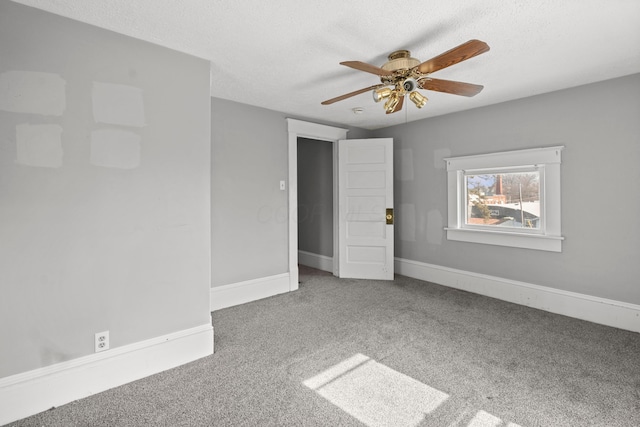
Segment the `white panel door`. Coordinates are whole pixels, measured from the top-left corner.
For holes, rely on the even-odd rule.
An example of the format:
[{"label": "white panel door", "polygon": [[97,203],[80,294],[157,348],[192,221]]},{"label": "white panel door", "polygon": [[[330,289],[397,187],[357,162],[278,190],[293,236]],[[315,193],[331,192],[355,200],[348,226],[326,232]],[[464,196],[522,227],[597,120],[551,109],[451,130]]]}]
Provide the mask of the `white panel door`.
[{"label": "white panel door", "polygon": [[339,218],[338,225],[339,277],[388,280],[394,280],[394,233],[393,218],[387,222],[387,209],[393,209],[393,140],[389,138],[378,139],[342,140],[338,141],[338,190]]}]

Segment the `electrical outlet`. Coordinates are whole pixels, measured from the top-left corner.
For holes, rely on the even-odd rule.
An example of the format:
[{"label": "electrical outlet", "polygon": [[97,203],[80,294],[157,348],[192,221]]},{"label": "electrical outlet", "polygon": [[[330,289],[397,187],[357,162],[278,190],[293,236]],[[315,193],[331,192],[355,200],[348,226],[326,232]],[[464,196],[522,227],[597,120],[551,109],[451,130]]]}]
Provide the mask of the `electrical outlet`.
[{"label": "electrical outlet", "polygon": [[100,332],[95,334],[95,353],[99,352],[104,351],[109,349],[109,331],[103,331],[105,332]]}]

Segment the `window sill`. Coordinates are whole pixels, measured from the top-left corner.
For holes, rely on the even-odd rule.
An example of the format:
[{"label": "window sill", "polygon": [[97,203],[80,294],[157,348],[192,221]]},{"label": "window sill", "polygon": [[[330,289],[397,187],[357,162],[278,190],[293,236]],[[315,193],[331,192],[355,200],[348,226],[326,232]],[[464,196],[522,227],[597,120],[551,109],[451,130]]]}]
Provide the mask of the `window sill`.
[{"label": "window sill", "polygon": [[448,240],[476,243],[522,248],[555,252],[561,252],[562,248],[562,240],[565,239],[561,236],[556,236],[533,234],[486,230],[451,228],[445,228]]}]

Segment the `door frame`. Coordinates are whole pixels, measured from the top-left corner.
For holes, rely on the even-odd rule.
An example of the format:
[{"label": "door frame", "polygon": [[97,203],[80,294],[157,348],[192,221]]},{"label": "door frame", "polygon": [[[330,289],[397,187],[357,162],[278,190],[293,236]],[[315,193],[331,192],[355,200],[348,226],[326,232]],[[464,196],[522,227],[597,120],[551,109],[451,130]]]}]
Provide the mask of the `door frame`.
[{"label": "door frame", "polygon": [[289,210],[288,219],[289,241],[289,278],[290,282],[289,291],[298,290],[299,273],[298,266],[298,199],[297,195],[298,185],[297,181],[298,177],[297,144],[299,137],[332,142],[333,162],[333,245],[334,249],[333,258],[333,274],[337,276],[339,267],[338,224],[339,219],[338,192],[338,140],[346,139],[347,129],[313,123],[290,118],[287,118],[288,134],[288,180],[289,184],[288,199]]}]

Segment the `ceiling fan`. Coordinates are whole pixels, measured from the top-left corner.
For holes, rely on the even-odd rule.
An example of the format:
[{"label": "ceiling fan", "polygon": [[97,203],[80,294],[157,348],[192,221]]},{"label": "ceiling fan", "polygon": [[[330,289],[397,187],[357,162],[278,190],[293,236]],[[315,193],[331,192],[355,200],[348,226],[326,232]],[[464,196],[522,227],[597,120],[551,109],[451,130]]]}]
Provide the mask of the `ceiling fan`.
[{"label": "ceiling fan", "polygon": [[342,95],[322,102],[321,105],[328,105],[357,95],[372,90],[374,101],[378,102],[386,98],[384,106],[387,115],[402,110],[405,95],[409,94],[409,99],[420,109],[427,103],[427,98],[416,90],[416,88],[472,97],[479,93],[483,89],[483,85],[431,78],[430,74],[486,52],[490,49],[486,43],[478,40],[471,40],[422,63],[418,60],[411,57],[409,50],[398,50],[388,55],[388,61],[380,67],[357,61],[346,61],[339,64],[379,76],[382,83]]}]

